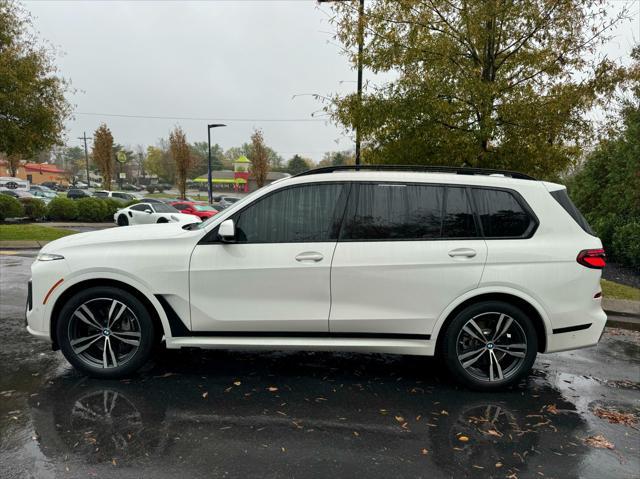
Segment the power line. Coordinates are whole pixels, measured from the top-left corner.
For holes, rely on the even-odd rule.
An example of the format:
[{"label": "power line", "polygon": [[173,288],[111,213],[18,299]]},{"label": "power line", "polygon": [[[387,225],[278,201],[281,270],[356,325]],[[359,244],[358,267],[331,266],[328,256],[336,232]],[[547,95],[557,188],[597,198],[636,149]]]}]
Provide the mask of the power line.
[{"label": "power line", "polygon": [[75,112],[76,115],[114,117],[128,118],[149,119],[174,120],[187,121],[217,121],[240,122],[325,122],[329,119],[305,118],[221,118],[199,117],[160,116],[150,115],[117,114],[111,113],[82,112]]}]

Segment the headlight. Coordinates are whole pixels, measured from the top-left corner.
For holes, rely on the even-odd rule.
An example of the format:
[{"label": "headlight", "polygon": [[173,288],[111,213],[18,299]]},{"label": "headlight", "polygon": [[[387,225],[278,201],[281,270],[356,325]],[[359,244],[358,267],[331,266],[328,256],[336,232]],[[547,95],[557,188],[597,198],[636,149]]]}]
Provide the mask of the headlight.
[{"label": "headlight", "polygon": [[44,253],[39,253],[37,256],[36,260],[39,261],[49,261],[60,260],[64,259],[64,256],[58,254]]}]

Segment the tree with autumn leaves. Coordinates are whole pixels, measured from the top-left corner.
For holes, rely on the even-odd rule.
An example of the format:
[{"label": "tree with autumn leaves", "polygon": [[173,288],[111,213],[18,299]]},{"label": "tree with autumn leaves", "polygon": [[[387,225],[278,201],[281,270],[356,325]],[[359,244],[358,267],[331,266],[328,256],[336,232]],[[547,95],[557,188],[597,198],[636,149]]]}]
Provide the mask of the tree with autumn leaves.
[{"label": "tree with autumn leaves", "polygon": [[[576,164],[597,133],[596,126],[587,114],[595,108],[606,109],[617,88],[624,86],[629,77],[628,68],[598,53],[610,37],[612,28],[627,19],[625,7],[609,8],[604,0],[571,1],[567,0],[379,0],[367,3],[363,17],[365,41],[362,63],[365,71],[380,75],[391,74],[389,82],[366,86],[361,104],[356,94],[334,95],[326,107],[336,122],[350,129],[359,123],[363,141],[364,162],[445,165],[514,169],[549,179]],[[357,64],[358,26],[358,2],[332,2],[337,39],[343,44],[352,64]]]},{"label": "tree with autumn leaves", "polygon": [[193,161],[190,148],[186,138],[186,135],[181,127],[177,127],[170,133],[169,140],[171,156],[175,164],[176,172],[176,179],[180,197],[182,199],[186,199],[186,183]]},{"label": "tree with autumn leaves", "polygon": [[113,146],[114,141],[113,136],[106,124],[102,123],[94,133],[94,138],[92,152],[92,157],[94,162],[97,166],[102,176],[102,188],[110,191],[113,178],[114,165]]},{"label": "tree with autumn leaves", "polygon": [[267,148],[265,144],[263,134],[261,130],[257,129],[251,136],[251,148],[250,152],[251,168],[251,172],[254,178],[259,189],[266,184],[267,176],[269,169],[269,158]]}]

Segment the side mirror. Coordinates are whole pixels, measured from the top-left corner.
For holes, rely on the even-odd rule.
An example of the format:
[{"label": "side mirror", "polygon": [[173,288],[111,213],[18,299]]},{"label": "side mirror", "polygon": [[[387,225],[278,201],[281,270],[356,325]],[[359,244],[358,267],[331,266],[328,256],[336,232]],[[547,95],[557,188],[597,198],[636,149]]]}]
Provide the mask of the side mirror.
[{"label": "side mirror", "polygon": [[150,209],[145,209],[144,211],[149,214],[152,214],[152,210]]},{"label": "side mirror", "polygon": [[229,219],[222,222],[219,227],[218,232],[219,236],[223,242],[232,242],[235,238],[235,225],[233,219]]}]

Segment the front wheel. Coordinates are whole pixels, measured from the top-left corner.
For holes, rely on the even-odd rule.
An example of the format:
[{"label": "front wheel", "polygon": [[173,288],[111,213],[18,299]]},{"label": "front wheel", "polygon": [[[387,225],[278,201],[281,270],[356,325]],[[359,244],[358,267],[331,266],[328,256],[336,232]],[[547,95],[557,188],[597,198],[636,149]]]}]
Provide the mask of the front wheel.
[{"label": "front wheel", "polygon": [[457,380],[474,389],[483,390],[494,390],[514,384],[529,372],[534,362],[538,349],[536,332],[531,320],[518,308],[508,303],[497,301],[488,301],[469,306],[456,315],[445,331],[442,346],[442,353],[449,370]]},{"label": "front wheel", "polygon": [[115,379],[125,377],[142,367],[150,357],[154,344],[155,333],[154,324],[145,306],[135,296],[121,289],[106,286],[89,288],[80,292],[67,301],[60,313],[56,331],[61,351],[69,362],[77,369],[92,377]]},{"label": "front wheel", "polygon": [[120,214],[117,219],[117,222],[118,226],[127,226],[129,223],[127,216],[123,214]]}]

